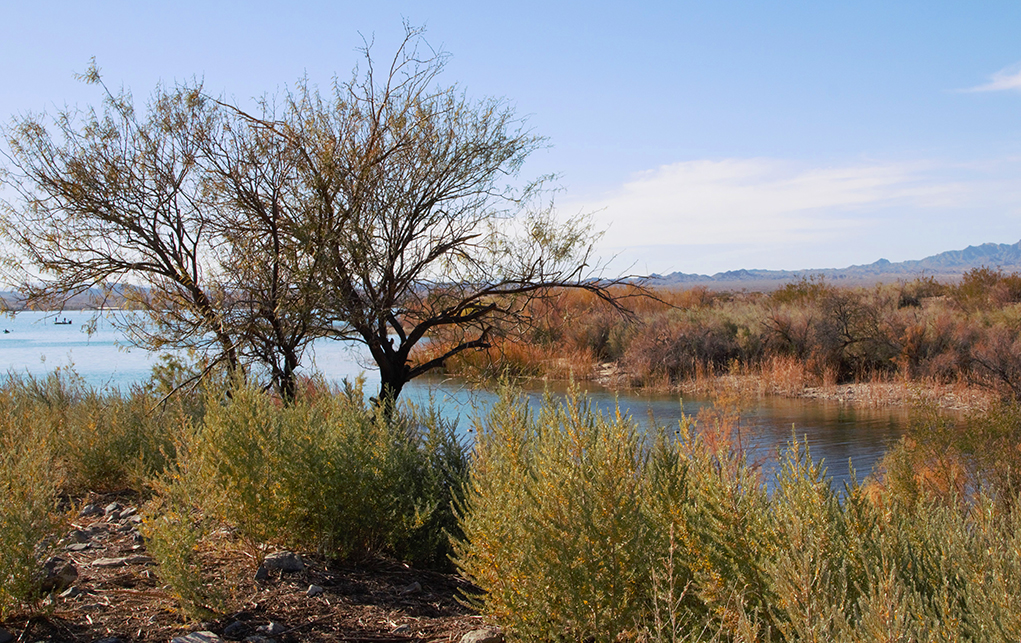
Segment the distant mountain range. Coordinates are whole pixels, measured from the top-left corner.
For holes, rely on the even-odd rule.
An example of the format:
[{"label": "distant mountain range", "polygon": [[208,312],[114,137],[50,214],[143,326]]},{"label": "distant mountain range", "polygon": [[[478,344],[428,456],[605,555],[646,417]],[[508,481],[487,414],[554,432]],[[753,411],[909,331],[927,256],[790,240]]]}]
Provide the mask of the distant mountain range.
[{"label": "distant mountain range", "polygon": [[970,246],[962,250],[944,252],[921,259],[894,263],[884,259],[866,265],[854,265],[844,268],[798,270],[736,270],[707,275],[676,272],[666,275],[650,275],[650,285],[704,285],[714,289],[770,290],[799,279],[820,275],[830,282],[852,285],[861,285],[905,279],[910,280],[922,275],[930,275],[943,280],[954,280],[969,270],[980,267],[998,268],[1008,272],[1021,271],[1021,241],[1014,244],[1001,244],[987,243],[977,246]]},{"label": "distant mountain range", "polygon": [[[854,265],[844,268],[798,270],[794,271],[745,269],[717,273],[710,275],[675,272],[667,275],[652,274],[646,282],[654,286],[705,286],[715,290],[771,291],[795,280],[821,275],[830,283],[849,285],[864,285],[901,280],[907,280],[930,275],[945,281],[953,281],[969,270],[980,267],[999,268],[1006,272],[1021,272],[1021,241],[1014,244],[985,243],[960,250],[944,252],[921,259],[894,263],[884,259],[866,265]],[[21,294],[11,291],[0,292],[0,310],[21,310],[24,306]],[[75,297],[64,306],[64,311],[92,307],[92,296],[97,292],[90,292]],[[117,308],[125,303],[116,289],[106,301],[107,306]]]}]

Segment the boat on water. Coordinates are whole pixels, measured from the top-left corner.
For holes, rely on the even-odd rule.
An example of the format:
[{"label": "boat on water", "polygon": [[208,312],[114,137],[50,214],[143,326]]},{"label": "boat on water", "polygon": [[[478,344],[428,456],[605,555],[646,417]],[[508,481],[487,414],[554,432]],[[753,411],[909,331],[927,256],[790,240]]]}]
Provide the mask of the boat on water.
[{"label": "boat on water", "polygon": [[62,319],[55,319],[54,321],[54,325],[71,325],[72,321],[66,318]]}]

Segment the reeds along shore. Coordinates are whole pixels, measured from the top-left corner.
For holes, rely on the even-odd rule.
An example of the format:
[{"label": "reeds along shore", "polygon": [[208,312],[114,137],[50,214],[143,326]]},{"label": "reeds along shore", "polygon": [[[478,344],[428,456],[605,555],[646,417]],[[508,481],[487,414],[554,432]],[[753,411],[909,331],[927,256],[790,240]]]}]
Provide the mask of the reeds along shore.
[{"label": "reeds along shore", "polygon": [[1021,634],[1021,516],[1017,501],[1021,476],[1021,409],[1005,402],[966,419],[923,408],[907,438],[887,456],[881,474],[840,491],[833,489],[803,446],[793,441],[782,455],[782,473],[769,494],[757,468],[731,439],[736,415],[723,406],[646,435],[626,418],[600,416],[581,398],[548,401],[536,412],[507,388],[491,412],[474,420],[475,443],[471,451],[433,411],[381,414],[364,405],[358,386],[332,390],[309,381],[291,406],[258,388],[234,385],[229,395],[216,383],[158,404],[171,382],[158,379],[129,393],[95,391],[64,373],[41,379],[10,376],[0,386],[0,619],[44,609],[39,588],[41,563],[64,546],[61,537],[88,492],[131,489],[142,502],[142,530],[163,589],[176,599],[183,615],[198,619],[241,609],[249,590],[219,583],[209,559],[222,546],[249,552],[253,573],[266,552],[278,547],[343,559],[383,555],[424,567],[455,568],[479,588],[463,597],[514,640],[617,641],[738,641],[1017,640]]},{"label": "reeds along shore", "polygon": [[[800,396],[809,388],[851,383],[900,381],[938,387],[979,387],[997,396],[1021,397],[1021,275],[983,268],[970,271],[957,283],[942,283],[931,277],[867,288],[835,286],[821,279],[802,279],[770,293],[713,292],[704,288],[651,290],[649,298],[623,288],[616,293],[626,297],[634,318],[623,317],[586,293],[566,291],[559,296],[535,302],[527,316],[540,321],[522,333],[509,328],[494,340],[487,353],[464,353],[450,360],[446,367],[451,374],[488,377],[505,374],[532,377],[598,379],[613,386],[667,389],[688,387],[724,376],[752,376],[763,393]],[[441,337],[433,349],[444,345]]]}]

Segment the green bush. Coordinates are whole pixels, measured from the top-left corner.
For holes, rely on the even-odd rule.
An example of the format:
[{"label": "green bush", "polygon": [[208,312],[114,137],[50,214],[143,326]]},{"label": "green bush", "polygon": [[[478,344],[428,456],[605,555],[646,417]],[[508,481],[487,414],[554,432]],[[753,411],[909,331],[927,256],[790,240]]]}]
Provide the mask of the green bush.
[{"label": "green bush", "polygon": [[173,456],[173,435],[181,419],[181,399],[176,399],[166,406],[157,408],[155,398],[140,388],[124,395],[118,390],[99,392],[72,372],[56,371],[42,378],[9,374],[0,387],[0,411],[20,415],[25,423],[23,430],[41,438],[51,438],[51,464],[55,475],[62,479],[62,490],[69,493],[123,489],[127,487],[140,488],[149,477],[163,470]]},{"label": "green bush", "polygon": [[201,510],[234,528],[252,547],[267,542],[319,551],[328,555],[345,557],[387,553],[422,564],[445,566],[449,547],[444,531],[455,526],[451,505],[462,485],[467,465],[467,452],[455,437],[455,427],[441,421],[436,413],[422,415],[423,422],[413,416],[388,416],[363,405],[360,388],[347,395],[309,392],[287,406],[255,387],[235,386],[229,398],[207,401],[205,420],[187,433],[182,466],[188,475],[208,484]]},{"label": "green bush", "polygon": [[770,492],[727,437],[730,419],[722,412],[705,414],[649,441],[640,438],[626,419],[601,417],[577,399],[531,412],[523,401],[508,393],[480,424],[475,463],[460,517],[464,535],[457,545],[457,565],[484,592],[469,599],[505,628],[512,638],[526,640],[786,641],[965,640],[1016,641],[1021,634],[1021,517],[1014,502],[1003,502],[977,488],[965,503],[915,487],[907,497],[898,485],[850,484],[840,495],[832,489],[824,471],[795,439],[781,455],[781,468]]},{"label": "green bush", "polygon": [[194,484],[196,479],[176,467],[153,482],[155,495],[143,508],[144,521],[140,529],[146,539],[148,553],[158,562],[156,573],[166,585],[187,616],[194,618],[209,618],[222,597],[212,588],[213,583],[203,573],[199,555],[200,543],[210,529],[209,520],[196,509],[202,504],[202,496],[208,489]]},{"label": "green bush", "polygon": [[22,603],[38,597],[41,563],[52,549],[53,537],[62,524],[56,510],[56,497],[61,481],[58,472],[52,469],[52,457],[49,437],[39,432],[23,409],[13,409],[9,407],[0,411],[0,621],[4,620],[12,608]]},{"label": "green bush", "polygon": [[518,637],[533,640],[564,639],[608,641],[634,627],[647,599],[651,557],[648,553],[650,529],[640,505],[645,460],[634,424],[621,418],[607,421],[577,399],[558,406],[548,400],[537,417],[530,413],[525,402],[506,392],[485,420],[477,423],[477,443],[468,494],[460,515],[464,538],[457,546],[457,564],[464,575],[486,593],[479,604]]}]

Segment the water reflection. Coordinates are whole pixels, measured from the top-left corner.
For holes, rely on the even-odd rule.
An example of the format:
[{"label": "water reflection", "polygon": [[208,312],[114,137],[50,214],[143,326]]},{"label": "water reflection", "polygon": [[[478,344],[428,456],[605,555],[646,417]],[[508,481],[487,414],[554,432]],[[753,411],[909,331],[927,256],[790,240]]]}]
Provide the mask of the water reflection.
[{"label": "water reflection", "polygon": [[[852,468],[859,481],[868,475],[889,447],[899,440],[909,420],[909,410],[900,408],[859,409],[835,402],[765,397],[744,401],[736,434],[751,461],[761,463],[765,478],[772,481],[778,469],[778,453],[796,436],[807,444],[815,462],[823,461],[829,475],[837,489],[850,480]],[[712,401],[704,399],[683,399],[676,396],[611,392],[592,383],[577,386],[600,412],[611,414],[618,408],[643,428],[676,426],[683,416],[694,417]],[[420,378],[404,390],[407,400],[417,404],[436,403],[448,419],[459,419],[459,428],[468,435],[470,419],[486,412],[496,401],[498,394],[488,390],[477,390],[456,379]],[[530,404],[538,407],[547,391],[561,399],[568,394],[568,385],[553,383],[547,386],[531,384],[524,391]]]}]

